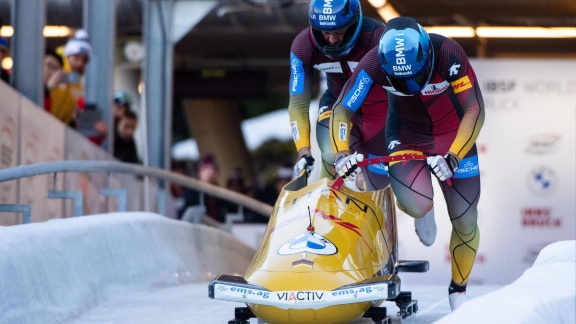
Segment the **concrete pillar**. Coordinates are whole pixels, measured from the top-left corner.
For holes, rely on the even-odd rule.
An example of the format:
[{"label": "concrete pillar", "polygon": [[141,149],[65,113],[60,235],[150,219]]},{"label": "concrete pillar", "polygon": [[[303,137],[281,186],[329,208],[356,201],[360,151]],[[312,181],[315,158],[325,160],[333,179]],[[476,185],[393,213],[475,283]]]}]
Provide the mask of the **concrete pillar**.
[{"label": "concrete pillar", "polygon": [[13,67],[12,82],[13,87],[33,102],[43,108],[44,91],[42,78],[43,70],[43,60],[45,49],[45,43],[43,35],[43,30],[45,23],[46,9],[44,0],[29,0],[23,1],[12,0],[12,24],[14,28],[14,34],[12,38],[12,57],[14,62]]},{"label": "concrete pillar", "polygon": [[113,68],[114,64],[115,26],[115,6],[114,1],[103,1],[83,0],[83,24],[88,33],[93,52],[87,67],[85,82],[85,101],[87,105],[93,105],[102,111],[102,118],[106,123],[108,127],[108,140],[103,143],[103,147],[111,153],[113,150],[111,136],[114,132],[113,127],[113,121],[111,105],[112,101]]},{"label": "concrete pillar", "polygon": [[209,153],[214,154],[218,161],[220,169],[220,175],[219,182],[222,186],[226,186],[226,182],[230,171],[237,167],[242,169],[247,180],[253,181],[253,171],[248,151],[246,147],[241,128],[241,117],[239,111],[237,102],[233,100],[203,99],[189,99],[184,102],[184,107],[188,124],[191,129],[191,137],[195,138],[197,142],[199,152],[201,157]]}]

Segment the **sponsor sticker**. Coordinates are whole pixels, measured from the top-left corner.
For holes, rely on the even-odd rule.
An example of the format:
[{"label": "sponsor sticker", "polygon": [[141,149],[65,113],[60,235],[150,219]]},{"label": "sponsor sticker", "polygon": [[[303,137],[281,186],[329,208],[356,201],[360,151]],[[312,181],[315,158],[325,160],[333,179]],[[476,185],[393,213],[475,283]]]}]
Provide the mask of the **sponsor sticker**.
[{"label": "sponsor sticker", "polygon": [[[372,164],[368,166],[368,171],[377,174],[384,175],[388,175],[388,173],[383,163],[379,163],[381,164]],[[378,156],[371,154],[370,155],[369,153],[369,158],[373,158]]]},{"label": "sponsor sticker", "polygon": [[330,14],[322,14],[318,15],[318,18],[320,26],[336,26],[336,21],[335,23],[336,17],[336,15]]},{"label": "sponsor sticker", "polygon": [[344,141],[347,139],[347,135],[348,129],[347,131],[348,125],[345,123],[340,123],[339,126],[338,134],[338,138],[340,141]]},{"label": "sponsor sticker", "polygon": [[449,76],[453,76],[458,74],[459,73],[459,69],[461,65],[456,63],[454,63],[449,69]]},{"label": "sponsor sticker", "polygon": [[551,153],[557,150],[558,143],[561,139],[561,136],[556,134],[539,134],[541,135],[536,135],[529,139],[528,140],[528,144],[526,148],[526,152],[533,154],[539,155],[544,154]]},{"label": "sponsor sticker", "polygon": [[454,93],[459,93],[472,87],[472,85],[467,75],[453,82],[451,82],[452,88],[453,86]]},{"label": "sponsor sticker", "polygon": [[298,130],[298,126],[296,121],[292,121],[291,124],[291,130],[294,142],[300,139],[299,131]]},{"label": "sponsor sticker", "polygon": [[285,243],[279,248],[277,253],[281,255],[290,255],[302,253],[312,253],[318,255],[331,255],[336,254],[338,250],[335,245],[323,236],[313,232],[306,232],[291,239]]},{"label": "sponsor sticker", "polygon": [[290,89],[290,94],[302,94],[304,90],[304,71],[302,61],[295,55],[291,52],[291,66]]},{"label": "sponsor sticker", "polygon": [[287,291],[285,292],[280,292],[276,293],[277,297],[279,301],[290,301],[296,304],[312,304],[323,303],[325,302],[324,297],[326,292],[318,291]]},{"label": "sponsor sticker", "polygon": [[438,94],[444,92],[451,85],[446,81],[441,82],[443,83],[429,84],[421,90],[421,94],[426,96],[430,96]]},{"label": "sponsor sticker", "polygon": [[[255,296],[259,297],[263,299],[268,299],[270,296],[270,292],[268,292],[246,288],[240,287],[230,287],[230,292],[235,294],[239,294],[243,296],[252,295],[250,296]],[[223,286],[221,286],[217,288],[220,289],[227,289],[227,287]]]},{"label": "sponsor sticker", "polygon": [[341,62],[329,62],[325,63],[317,64],[313,66],[316,70],[327,73],[342,73],[343,71],[342,67],[340,63]]},{"label": "sponsor sticker", "polygon": [[346,107],[353,111],[355,111],[359,109],[362,103],[369,92],[373,81],[363,69],[358,75],[354,84],[351,90],[345,98],[343,102],[344,102]]},{"label": "sponsor sticker", "polygon": [[[308,290],[280,291],[272,292],[265,290],[253,289],[249,287],[242,287],[219,284],[215,285],[214,290],[214,298],[219,299],[266,305],[270,305],[282,308],[294,308],[298,309],[311,308],[315,309],[326,306],[360,302],[386,299],[390,297],[389,281],[370,284],[332,291],[320,290]],[[396,293],[399,293],[398,286],[394,286]]]},{"label": "sponsor sticker", "polygon": [[458,166],[458,169],[454,171],[454,178],[467,178],[477,176],[480,174],[479,168],[478,157],[479,156],[475,155],[474,156],[461,160]]}]

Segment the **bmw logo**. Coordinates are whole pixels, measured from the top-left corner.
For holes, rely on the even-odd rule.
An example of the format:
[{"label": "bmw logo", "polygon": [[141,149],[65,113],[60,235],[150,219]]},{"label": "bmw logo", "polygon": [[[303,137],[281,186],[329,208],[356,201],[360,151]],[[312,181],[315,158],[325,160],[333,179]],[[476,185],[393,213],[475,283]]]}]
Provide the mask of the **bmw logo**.
[{"label": "bmw logo", "polygon": [[543,166],[539,166],[531,170],[529,173],[527,180],[528,189],[537,196],[548,196],[554,192],[556,188],[558,183],[558,179],[556,175],[552,169]]}]

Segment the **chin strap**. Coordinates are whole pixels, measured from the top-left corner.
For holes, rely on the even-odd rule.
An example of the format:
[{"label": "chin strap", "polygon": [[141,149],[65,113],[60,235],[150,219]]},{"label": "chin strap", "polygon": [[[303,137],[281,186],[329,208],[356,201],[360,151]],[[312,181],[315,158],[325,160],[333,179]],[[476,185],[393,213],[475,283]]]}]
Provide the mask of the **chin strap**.
[{"label": "chin strap", "polygon": [[[375,164],[385,164],[391,162],[396,162],[414,160],[426,160],[426,156],[422,154],[400,154],[402,155],[387,156],[383,156],[365,159],[359,163],[358,161],[358,166],[362,167],[369,166]],[[344,183],[344,179],[337,177],[331,187],[331,188],[335,190],[340,191]]]}]

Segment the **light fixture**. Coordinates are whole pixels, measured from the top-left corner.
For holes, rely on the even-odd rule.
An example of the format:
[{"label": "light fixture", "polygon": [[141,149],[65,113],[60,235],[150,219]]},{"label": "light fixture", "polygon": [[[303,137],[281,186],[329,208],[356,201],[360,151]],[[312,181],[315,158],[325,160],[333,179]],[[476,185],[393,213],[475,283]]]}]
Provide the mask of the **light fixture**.
[{"label": "light fixture", "polygon": [[[43,30],[43,37],[69,37],[72,33],[70,28],[66,26],[45,26]],[[3,26],[0,31],[0,36],[5,37],[12,37],[14,33],[14,30],[12,26]]]},{"label": "light fixture", "polygon": [[0,36],[3,37],[10,37],[12,36],[14,31],[12,27],[10,26],[3,26],[0,30]]},{"label": "light fixture", "polygon": [[572,27],[496,27],[476,27],[476,36],[483,38],[572,38],[576,37],[576,28]]},{"label": "light fixture", "polygon": [[377,9],[382,7],[387,4],[387,0],[368,0],[368,1],[373,7]]},{"label": "light fixture", "polygon": [[[519,27],[497,27],[495,26],[474,28],[470,26],[430,26],[425,28],[427,32],[439,34],[447,37],[460,38],[470,38],[474,37],[485,38],[576,38],[576,27],[537,27],[533,26]],[[376,10],[382,19],[386,22],[394,18],[401,16],[387,0],[367,0]]]},{"label": "light fixture", "polygon": [[432,26],[430,27],[425,27],[425,30],[429,33],[433,33],[442,35],[447,37],[456,38],[471,38],[475,36],[475,32],[474,28],[465,26]]},{"label": "light fixture", "polygon": [[69,27],[65,26],[45,26],[43,30],[43,33],[44,37],[67,37],[71,35],[71,31]]},{"label": "light fixture", "polygon": [[387,0],[368,0],[369,3],[375,8],[378,13],[384,20],[384,21],[388,21],[393,18],[401,16]]},{"label": "light fixture", "polygon": [[400,15],[394,8],[391,4],[387,4],[382,7],[377,9],[378,14],[383,18],[386,22],[392,19],[400,16]]},{"label": "light fixture", "polygon": [[1,65],[4,70],[8,70],[12,69],[13,65],[13,61],[11,57],[4,57],[2,60]]}]

